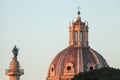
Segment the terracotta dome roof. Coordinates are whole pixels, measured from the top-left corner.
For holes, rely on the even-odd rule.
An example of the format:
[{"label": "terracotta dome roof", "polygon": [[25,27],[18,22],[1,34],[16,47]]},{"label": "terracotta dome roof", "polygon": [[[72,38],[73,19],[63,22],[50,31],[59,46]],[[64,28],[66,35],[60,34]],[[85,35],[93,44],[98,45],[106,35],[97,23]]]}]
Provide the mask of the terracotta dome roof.
[{"label": "terracotta dome roof", "polygon": [[88,24],[86,22],[82,22],[81,19],[80,14],[78,14],[77,20],[71,24],[70,23],[69,30],[69,47],[68,47],[60,52],[61,53],[58,53],[51,63],[49,67],[47,78],[46,80],[71,80],[75,74],[77,74],[81,72],[87,71],[95,69],[98,69],[102,67],[107,67],[108,65],[104,58],[97,52],[91,48],[90,49],[88,42],[89,44],[88,39]]},{"label": "terracotta dome roof", "polygon": [[108,65],[104,58],[97,52],[91,48],[89,47],[77,47],[71,46],[58,53],[57,55],[53,60],[51,64],[50,65],[48,72],[48,77],[53,76],[65,76],[69,75],[74,76],[74,75],[79,73],[80,72],[88,71],[93,69],[97,69],[103,67],[107,67]]}]

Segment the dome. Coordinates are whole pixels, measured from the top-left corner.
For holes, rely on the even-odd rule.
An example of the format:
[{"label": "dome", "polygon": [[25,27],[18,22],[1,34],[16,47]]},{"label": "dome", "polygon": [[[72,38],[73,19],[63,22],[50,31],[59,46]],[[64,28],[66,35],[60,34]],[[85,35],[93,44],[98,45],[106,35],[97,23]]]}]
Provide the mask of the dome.
[{"label": "dome", "polygon": [[95,69],[98,69],[104,67],[108,67],[108,65],[104,58],[96,51],[91,48],[88,43],[88,24],[86,22],[82,22],[81,19],[80,15],[78,12],[78,16],[75,22],[72,22],[72,24],[70,24],[69,29],[69,46],[65,49],[58,53],[51,63],[49,67],[48,72],[47,79],[45,80],[71,80],[71,78],[75,77],[73,76],[81,72],[88,71]]},{"label": "dome", "polygon": [[61,77],[66,78],[68,76],[70,77],[71,75],[71,79],[75,74],[79,74],[77,73],[87,71],[94,69],[97,69],[102,67],[106,67],[108,66],[107,63],[103,57],[97,52],[96,51],[89,47],[77,47],[71,46],[58,53],[57,55],[53,60],[50,65],[48,72],[48,77],[49,79],[47,80],[51,80],[50,78],[54,79],[53,78],[54,76],[55,80],[58,80],[55,78],[59,78],[60,75]]}]

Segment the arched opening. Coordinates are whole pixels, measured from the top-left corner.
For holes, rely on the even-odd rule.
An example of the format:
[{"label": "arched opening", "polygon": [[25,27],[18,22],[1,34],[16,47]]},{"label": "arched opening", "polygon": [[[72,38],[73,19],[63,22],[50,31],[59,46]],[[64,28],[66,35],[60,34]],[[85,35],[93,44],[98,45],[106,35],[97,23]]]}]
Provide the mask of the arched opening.
[{"label": "arched opening", "polygon": [[55,66],[52,64],[51,63],[50,70],[50,76],[54,76],[55,74]]},{"label": "arched opening", "polygon": [[71,70],[71,66],[67,66],[67,70]]},{"label": "arched opening", "polygon": [[54,70],[53,66],[51,69],[52,73]]},{"label": "arched opening", "polygon": [[64,75],[71,75],[69,74],[74,75],[75,71],[74,73],[74,68],[73,63],[69,62],[65,64],[64,71]]},{"label": "arched opening", "polygon": [[78,42],[78,33],[79,32],[75,31],[75,42]]},{"label": "arched opening", "polygon": [[91,67],[90,65],[89,70],[92,71],[93,69],[92,65]]},{"label": "arched opening", "polygon": [[71,42],[72,38],[72,36],[71,38],[72,34],[70,30],[69,32],[69,39]]},{"label": "arched opening", "polygon": [[83,32],[81,30],[80,35],[80,41],[83,41]]}]

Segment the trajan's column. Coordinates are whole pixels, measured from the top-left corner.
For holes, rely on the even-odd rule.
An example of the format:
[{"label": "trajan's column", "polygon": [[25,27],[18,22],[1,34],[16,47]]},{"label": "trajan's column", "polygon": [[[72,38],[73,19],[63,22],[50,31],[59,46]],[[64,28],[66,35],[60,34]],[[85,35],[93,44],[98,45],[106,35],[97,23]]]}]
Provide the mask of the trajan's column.
[{"label": "trajan's column", "polygon": [[20,76],[24,74],[24,70],[22,69],[20,69],[20,65],[17,59],[18,54],[18,50],[19,50],[15,45],[12,51],[12,52],[14,56],[12,59],[11,63],[10,61],[10,65],[9,69],[7,69],[5,74],[9,76],[9,80],[20,80]]}]

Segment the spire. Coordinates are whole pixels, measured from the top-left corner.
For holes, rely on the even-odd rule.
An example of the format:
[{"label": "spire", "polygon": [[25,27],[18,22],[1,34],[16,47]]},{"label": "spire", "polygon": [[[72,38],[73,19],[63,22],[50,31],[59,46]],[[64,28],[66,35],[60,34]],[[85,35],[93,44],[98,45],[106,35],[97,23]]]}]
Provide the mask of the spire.
[{"label": "spire", "polygon": [[78,5],[78,15],[80,15],[80,7]]},{"label": "spire", "polygon": [[80,7],[78,5],[78,10],[77,14],[78,14],[77,20],[80,20],[81,19],[80,14]]}]

